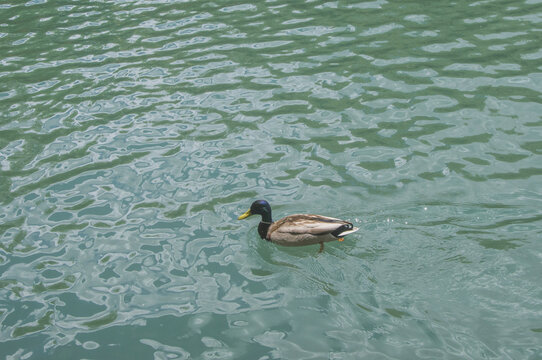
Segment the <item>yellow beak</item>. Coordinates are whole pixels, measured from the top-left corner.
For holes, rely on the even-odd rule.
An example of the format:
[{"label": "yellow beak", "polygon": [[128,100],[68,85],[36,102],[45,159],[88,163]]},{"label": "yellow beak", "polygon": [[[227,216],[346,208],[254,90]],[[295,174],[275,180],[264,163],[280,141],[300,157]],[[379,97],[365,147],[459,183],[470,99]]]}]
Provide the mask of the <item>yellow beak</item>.
[{"label": "yellow beak", "polygon": [[251,211],[250,210],[250,209],[243,214],[238,217],[238,220],[241,220],[246,218],[252,215]]}]

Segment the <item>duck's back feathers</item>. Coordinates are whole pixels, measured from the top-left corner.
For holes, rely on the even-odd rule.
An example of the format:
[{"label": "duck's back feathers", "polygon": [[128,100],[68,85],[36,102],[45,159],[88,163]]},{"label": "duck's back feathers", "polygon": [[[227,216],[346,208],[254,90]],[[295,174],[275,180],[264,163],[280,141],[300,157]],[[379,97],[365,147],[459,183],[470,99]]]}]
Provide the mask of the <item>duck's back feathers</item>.
[{"label": "duck's back feathers", "polygon": [[330,233],[337,229],[339,225],[348,224],[347,222],[334,218],[311,214],[294,214],[279,220],[271,225],[270,231],[279,230],[286,233],[308,233],[316,235],[324,233]]}]

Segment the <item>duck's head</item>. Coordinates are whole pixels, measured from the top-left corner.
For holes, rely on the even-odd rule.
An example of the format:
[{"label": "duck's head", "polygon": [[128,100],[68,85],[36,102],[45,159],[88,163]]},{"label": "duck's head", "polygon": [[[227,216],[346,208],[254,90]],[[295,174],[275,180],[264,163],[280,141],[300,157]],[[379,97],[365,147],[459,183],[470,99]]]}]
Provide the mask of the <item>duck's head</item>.
[{"label": "duck's head", "polygon": [[252,215],[262,215],[262,221],[271,223],[272,221],[271,212],[271,208],[268,202],[264,200],[255,200],[252,204],[249,210],[244,213],[238,217],[238,221],[244,219]]}]

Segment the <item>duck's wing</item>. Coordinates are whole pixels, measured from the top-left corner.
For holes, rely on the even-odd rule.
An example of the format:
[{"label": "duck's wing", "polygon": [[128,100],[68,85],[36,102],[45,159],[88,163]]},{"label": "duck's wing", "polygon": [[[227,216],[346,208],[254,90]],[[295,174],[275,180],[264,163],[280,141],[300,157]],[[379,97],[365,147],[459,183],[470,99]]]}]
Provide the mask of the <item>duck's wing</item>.
[{"label": "duck's wing", "polygon": [[350,225],[350,229],[353,229],[352,224],[346,221],[334,218],[319,215],[309,214],[295,214],[286,217],[272,224],[269,230],[269,233],[276,232],[292,234],[303,234],[320,235],[329,234],[337,230],[344,225]]}]

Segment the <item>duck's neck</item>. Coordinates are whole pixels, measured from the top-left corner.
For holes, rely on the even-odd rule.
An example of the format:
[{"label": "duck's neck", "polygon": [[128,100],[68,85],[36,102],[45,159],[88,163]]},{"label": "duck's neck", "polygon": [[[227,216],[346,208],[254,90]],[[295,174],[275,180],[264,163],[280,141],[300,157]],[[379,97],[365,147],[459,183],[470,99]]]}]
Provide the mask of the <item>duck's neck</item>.
[{"label": "duck's neck", "polygon": [[268,230],[272,222],[265,222],[262,220],[259,224],[258,228],[258,232],[260,236],[262,239],[266,239]]},{"label": "duck's neck", "polygon": [[262,213],[261,214],[261,223],[266,223],[270,224],[274,221],[272,219],[271,211],[269,208],[268,210]]},{"label": "duck's neck", "polygon": [[265,212],[261,214],[262,218],[260,223],[259,224],[258,228],[258,232],[260,236],[262,239],[266,239],[268,230],[273,221],[271,215],[270,210],[269,212]]}]

